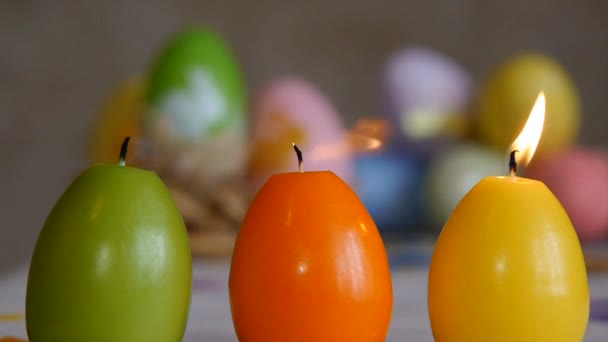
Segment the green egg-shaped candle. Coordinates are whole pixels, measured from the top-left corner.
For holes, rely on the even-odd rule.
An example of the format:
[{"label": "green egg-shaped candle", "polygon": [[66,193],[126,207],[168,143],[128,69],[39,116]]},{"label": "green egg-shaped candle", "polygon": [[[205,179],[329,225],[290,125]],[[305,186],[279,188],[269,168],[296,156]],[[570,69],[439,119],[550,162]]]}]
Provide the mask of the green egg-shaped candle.
[{"label": "green egg-shaped candle", "polygon": [[236,59],[228,45],[221,36],[209,29],[194,27],[180,32],[169,40],[154,61],[148,73],[148,87],[146,98],[148,108],[144,117],[144,129],[148,135],[156,133],[160,130],[174,142],[192,144],[204,139],[215,138],[226,134],[244,136],[246,126],[245,117],[246,99],[245,88],[241,72]]},{"label": "green egg-shaped candle", "polygon": [[83,172],[66,190],[52,209],[39,235],[30,265],[26,299],[26,325],[30,342],[131,342],[135,341],[158,342],[180,342],[185,332],[190,305],[192,282],[192,260],[187,232],[182,218],[169,191],[157,175],[153,172],[127,166],[123,164],[128,143],[128,137],[122,147],[118,164],[95,164]]}]

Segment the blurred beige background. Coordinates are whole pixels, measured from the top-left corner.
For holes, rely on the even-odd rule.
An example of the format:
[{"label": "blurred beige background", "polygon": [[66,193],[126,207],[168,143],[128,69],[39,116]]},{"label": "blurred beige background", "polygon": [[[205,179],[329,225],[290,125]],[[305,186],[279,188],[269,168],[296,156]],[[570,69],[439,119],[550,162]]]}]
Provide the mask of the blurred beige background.
[{"label": "blurred beige background", "polygon": [[0,212],[3,223],[0,227],[0,271],[29,258],[38,232],[54,202],[76,174],[85,166],[85,140],[91,122],[111,88],[128,77],[144,70],[152,55],[170,34],[190,23],[206,24],[218,30],[231,44],[242,63],[250,88],[284,73],[295,73],[311,80],[330,96],[350,125],[359,116],[376,114],[379,70],[389,53],[408,44],[423,44],[448,54],[470,69],[476,79],[481,79],[492,67],[511,54],[524,49],[533,49],[553,55],[570,71],[582,95],[584,118],[581,142],[596,145],[608,145],[607,130],[608,30],[605,19],[608,14],[608,2],[603,0],[509,1],[492,2],[484,0],[418,1],[268,1],[225,0],[221,1],[40,1],[0,1],[0,150],[2,161],[0,172]]}]

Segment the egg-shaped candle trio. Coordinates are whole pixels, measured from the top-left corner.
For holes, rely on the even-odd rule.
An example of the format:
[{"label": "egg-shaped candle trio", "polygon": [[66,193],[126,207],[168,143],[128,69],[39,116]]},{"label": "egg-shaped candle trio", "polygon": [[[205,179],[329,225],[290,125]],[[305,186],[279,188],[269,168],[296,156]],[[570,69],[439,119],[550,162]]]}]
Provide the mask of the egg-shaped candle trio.
[{"label": "egg-shaped candle trio", "polygon": [[[523,161],[528,162],[536,148],[534,144],[540,137],[544,115],[544,97],[539,96],[527,124],[513,146],[510,176],[485,177],[467,193],[449,218],[439,237],[433,254],[429,272],[428,297],[428,308],[434,339],[439,342],[467,342],[505,341],[534,342],[583,341],[589,315],[589,290],[585,264],[580,244],[571,222],[562,205],[542,182],[516,176],[516,154],[518,150]],[[538,137],[531,136],[533,130]]]},{"label": "egg-shaped candle trio", "polygon": [[181,341],[185,331],[189,310],[192,279],[192,261],[187,233],[181,216],[168,190],[158,176],[153,172],[126,166],[124,160],[129,139],[125,139],[119,164],[95,164],[83,172],[66,190],[52,209],[38,237],[30,265],[26,296],[26,324],[29,340],[33,342],[109,341],[122,342],[142,341],[173,342]]},{"label": "egg-shaped candle trio", "polygon": [[273,174],[262,187],[251,204],[238,235],[233,254],[229,280],[231,310],[236,333],[240,341],[316,341],[320,342],[347,341],[384,341],[390,324],[393,297],[390,270],[383,242],[373,220],[362,203],[348,185],[331,171],[318,171],[304,172],[300,161],[300,172]]}]

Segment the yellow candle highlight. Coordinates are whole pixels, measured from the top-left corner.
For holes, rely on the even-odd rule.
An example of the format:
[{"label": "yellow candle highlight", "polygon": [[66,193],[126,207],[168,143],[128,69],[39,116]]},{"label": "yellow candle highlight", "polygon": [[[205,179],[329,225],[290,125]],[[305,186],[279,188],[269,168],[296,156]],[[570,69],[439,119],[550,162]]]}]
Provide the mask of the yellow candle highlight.
[{"label": "yellow candle highlight", "polygon": [[528,163],[531,159],[541,134],[544,117],[544,97],[541,93],[522,132],[510,148],[520,152],[512,155],[511,176],[485,177],[464,197],[447,222],[437,242],[429,272],[428,305],[432,329],[436,342],[502,342],[574,342],[583,340],[589,317],[589,289],[584,259],[578,238],[568,216],[560,203],[547,187],[541,182],[516,176],[516,162]]}]

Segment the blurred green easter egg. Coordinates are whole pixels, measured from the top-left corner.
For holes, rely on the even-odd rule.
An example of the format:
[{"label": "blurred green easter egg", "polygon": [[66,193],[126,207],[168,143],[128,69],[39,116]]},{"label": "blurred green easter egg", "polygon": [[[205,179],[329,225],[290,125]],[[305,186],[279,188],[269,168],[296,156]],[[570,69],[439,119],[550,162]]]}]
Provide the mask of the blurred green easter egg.
[{"label": "blurred green easter egg", "polygon": [[246,98],[244,82],[236,59],[226,42],[216,33],[208,29],[194,27],[183,31],[171,38],[157,57],[149,71],[146,99],[148,109],[144,116],[144,134],[163,134],[175,141],[191,143],[225,134],[245,134],[245,114]]},{"label": "blurred green easter egg", "polygon": [[538,94],[543,91],[546,97],[546,115],[542,137],[536,154],[543,154],[563,149],[574,142],[579,132],[581,117],[581,113],[579,95],[573,82],[566,70],[556,61],[550,57],[534,53],[520,54],[500,65],[487,81],[479,94],[478,111],[478,135],[482,141],[502,151],[507,149],[521,131],[529,115]]},{"label": "blurred green easter egg", "polygon": [[508,160],[498,152],[481,145],[467,143],[456,145],[437,154],[432,160],[424,182],[423,200],[426,218],[433,231],[442,229],[447,220],[462,198],[483,178],[487,176],[500,176],[508,174]]}]

